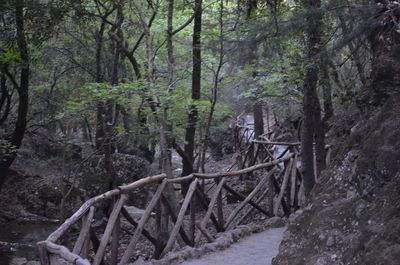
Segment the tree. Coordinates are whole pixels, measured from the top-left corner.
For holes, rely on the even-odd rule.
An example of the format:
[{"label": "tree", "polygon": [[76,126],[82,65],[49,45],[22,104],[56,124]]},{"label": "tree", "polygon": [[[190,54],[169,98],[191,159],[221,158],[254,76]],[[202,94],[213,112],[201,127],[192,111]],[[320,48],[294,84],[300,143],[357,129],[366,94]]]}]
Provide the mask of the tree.
[{"label": "tree", "polygon": [[195,0],[194,15],[194,20],[192,48],[193,55],[192,58],[193,62],[192,79],[192,88],[191,95],[193,102],[190,108],[188,118],[188,124],[186,129],[185,138],[185,143],[184,150],[188,160],[184,160],[183,166],[182,175],[186,176],[193,172],[194,153],[195,143],[196,124],[198,119],[198,111],[196,105],[196,101],[200,100],[201,82],[201,41],[202,19],[202,0]]},{"label": "tree", "polygon": [[[366,90],[367,94],[364,104],[374,106],[381,105],[389,98],[393,95],[398,94],[398,85],[394,89],[393,84],[399,84],[400,80],[399,74],[400,64],[398,60],[398,56],[400,49],[400,29],[396,21],[396,16],[399,17],[400,11],[400,6],[398,2],[390,0],[391,1],[386,1],[376,0],[375,2],[379,4],[380,9],[376,17],[376,21],[373,25],[373,29],[368,37],[371,45],[372,59],[371,79],[372,79],[371,89]],[[395,14],[394,17],[388,14]]]},{"label": "tree", "polygon": [[261,103],[257,101],[256,101],[253,106],[254,122],[254,138],[256,139],[263,134],[264,134],[264,128],[263,111],[263,107]]},{"label": "tree", "polygon": [[[18,107],[17,116],[14,129],[10,137],[5,139],[10,143],[12,147],[18,149],[21,145],[22,141],[24,137],[27,125],[27,119],[29,103],[29,72],[30,66],[28,48],[25,34],[24,17],[24,0],[16,0],[14,8],[15,10],[14,16],[16,29],[16,37],[17,49],[19,56],[19,68],[20,80],[18,84],[14,75],[12,75],[8,69],[8,64],[2,65],[2,71],[8,78],[17,91],[18,93]],[[12,152],[3,158],[0,162],[0,191],[5,181],[10,167],[16,157],[16,152]],[[3,78],[3,83],[5,86],[5,82]]]},{"label": "tree", "polygon": [[314,168],[314,135],[317,135],[316,139],[318,139],[316,149],[317,157],[320,151],[321,152],[320,148],[323,143],[323,130],[321,131],[320,107],[317,93],[318,71],[318,57],[321,50],[321,26],[322,14],[320,13],[321,1],[319,0],[305,0],[304,5],[308,13],[306,18],[307,24],[307,28],[306,32],[307,36],[306,59],[307,65],[306,64],[303,90],[304,88],[303,113],[304,117],[301,138],[301,153],[304,181],[305,195],[309,195],[315,183]]}]

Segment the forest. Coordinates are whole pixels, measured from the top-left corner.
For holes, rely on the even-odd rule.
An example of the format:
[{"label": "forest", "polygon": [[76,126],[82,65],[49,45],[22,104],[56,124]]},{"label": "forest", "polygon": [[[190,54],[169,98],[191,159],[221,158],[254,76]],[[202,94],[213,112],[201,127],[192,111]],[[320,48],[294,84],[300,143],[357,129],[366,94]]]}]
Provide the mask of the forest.
[{"label": "forest", "polygon": [[0,9],[0,265],[106,264],[178,264],[171,253],[186,246],[203,248],[218,241],[220,233],[234,233],[244,225],[261,231],[282,223],[288,230],[272,263],[243,262],[247,264],[368,264],[396,264],[400,255],[399,241],[391,235],[400,232],[400,129],[400,60],[400,2],[391,0],[23,0],[1,0]]}]

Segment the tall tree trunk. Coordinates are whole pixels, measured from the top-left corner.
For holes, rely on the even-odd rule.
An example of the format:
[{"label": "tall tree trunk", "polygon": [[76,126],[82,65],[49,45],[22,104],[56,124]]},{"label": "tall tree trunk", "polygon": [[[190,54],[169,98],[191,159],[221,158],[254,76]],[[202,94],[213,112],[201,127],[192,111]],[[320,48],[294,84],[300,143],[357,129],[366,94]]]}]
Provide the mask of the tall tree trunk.
[{"label": "tall tree trunk", "polygon": [[258,102],[255,102],[253,107],[254,121],[254,138],[257,139],[260,135],[264,134],[264,127],[263,112],[263,108],[262,103]]},{"label": "tall tree trunk", "polygon": [[[100,83],[103,81],[102,62],[102,54],[104,34],[105,27],[105,23],[102,19],[99,30],[96,31],[96,53],[95,57],[96,61],[96,83]],[[96,108],[96,129],[95,142],[97,150],[101,150],[103,147],[105,134],[104,129],[104,117],[105,113],[104,102],[98,100]]]},{"label": "tall tree trunk", "polygon": [[307,19],[307,63],[304,80],[304,91],[303,110],[304,118],[302,130],[301,145],[302,169],[303,167],[304,187],[306,196],[308,196],[315,184],[314,169],[314,157],[313,144],[315,129],[315,121],[318,116],[315,112],[317,111],[316,102],[317,93],[316,91],[318,79],[318,62],[317,64],[318,55],[321,50],[320,46],[321,38],[321,30],[320,26],[322,21],[322,17],[318,10],[321,6],[321,0],[305,0],[304,5],[308,12]]},{"label": "tall tree trunk", "polygon": [[[170,150],[172,149],[170,126],[168,124],[168,115],[169,103],[167,98],[161,113],[162,117],[157,117],[160,133],[159,132],[160,140],[160,164],[162,171],[166,174],[168,178],[172,178],[173,176]],[[168,87],[167,89],[168,95],[173,88],[174,68],[173,44],[172,37],[174,4],[174,0],[168,0],[167,30],[167,50],[168,72]],[[169,229],[168,231],[169,222],[168,209],[166,209],[165,205],[160,204],[157,211],[158,220],[158,236],[157,234],[158,243],[155,247],[155,257],[159,258],[169,238]],[[177,204],[174,190],[172,186],[168,184],[167,189],[167,199],[173,208],[172,211],[177,212]]]},{"label": "tall tree trunk", "polygon": [[[28,49],[24,31],[24,13],[23,15],[24,4],[24,0],[15,0],[15,14],[17,45],[21,62],[20,79],[20,83],[17,89],[19,98],[18,103],[17,117],[14,130],[10,140],[11,145],[17,149],[21,146],[22,141],[24,137],[27,125],[27,119],[29,104],[29,60]],[[14,151],[2,160],[0,162],[0,191],[5,181],[10,167],[17,155]]]},{"label": "tall tree trunk", "polygon": [[[163,116],[166,115],[166,109],[163,110],[163,115],[159,115],[156,100],[149,97],[148,100],[154,117],[159,126],[160,145],[161,155],[161,163],[162,171],[167,175],[168,179],[173,177],[172,168],[169,151],[169,144],[167,123]],[[146,42],[147,62],[147,77],[151,91],[155,85],[154,70],[154,64],[155,54],[154,54],[152,38],[148,24],[147,24],[139,6],[135,2],[134,4],[139,13],[140,19],[144,32]],[[159,243],[156,247],[155,255],[158,258],[166,244],[169,236],[168,227],[168,217],[167,210],[162,204],[158,208],[158,223],[159,233],[157,236]],[[176,213],[178,209],[177,205],[178,205],[174,190],[172,184],[168,184],[166,188],[166,198],[172,207],[172,211]],[[169,4],[168,14],[169,19],[168,23],[172,26],[173,2]],[[172,83],[172,76],[168,78]],[[173,55],[169,52],[169,56]],[[172,45],[172,40],[169,44]],[[174,48],[171,45],[170,48]]]},{"label": "tall tree trunk", "polygon": [[219,20],[219,57],[217,69],[215,73],[214,80],[214,84],[211,93],[211,104],[206,126],[205,131],[202,149],[200,159],[200,165],[202,172],[205,172],[205,165],[206,161],[205,160],[207,148],[210,141],[210,130],[217,101],[218,93],[218,87],[220,80],[220,75],[223,64],[224,56],[224,51],[223,22],[223,13],[224,9],[223,0],[220,1]]},{"label": "tall tree trunk", "polygon": [[334,115],[333,105],[332,100],[332,89],[329,74],[329,63],[326,57],[329,55],[324,55],[321,62],[321,69],[320,82],[323,92],[323,98],[324,114],[323,121],[325,128],[327,128],[329,119]]},{"label": "tall tree trunk", "polygon": [[315,144],[315,148],[316,164],[316,168],[315,173],[316,171],[317,176],[319,176],[322,170],[326,169],[325,150],[325,127],[321,117],[321,108],[319,99],[316,90],[315,93],[313,97],[314,105],[313,103],[314,108],[313,113],[314,121],[314,130]]},{"label": "tall tree trunk", "polygon": [[173,87],[174,72],[175,64],[174,51],[173,42],[172,38],[173,38],[172,32],[173,34],[173,20],[174,4],[174,0],[168,0],[168,13],[167,18],[168,16],[167,27],[167,43],[168,73],[168,90],[170,91]]},{"label": "tall tree trunk", "polygon": [[193,60],[192,83],[192,97],[193,103],[190,108],[190,112],[188,118],[188,125],[186,129],[185,138],[185,143],[184,150],[187,156],[190,160],[190,164],[184,162],[182,175],[187,175],[191,174],[193,169],[195,141],[196,126],[198,118],[198,111],[196,105],[196,101],[200,100],[201,82],[201,42],[202,4],[202,0],[195,0],[194,17],[193,40],[192,44],[193,54]]},{"label": "tall tree trunk", "polygon": [[[253,107],[254,129],[254,138],[257,139],[260,135],[264,134],[264,127],[262,103],[255,99],[254,102]],[[248,48],[248,60],[250,64],[254,64],[257,60],[257,51],[258,47],[257,42],[253,41],[254,42],[251,42]],[[246,19],[249,20],[257,9],[257,1],[255,0],[248,0],[247,3],[248,8],[247,11]],[[258,88],[256,91],[256,97],[258,97],[261,92]],[[252,74],[254,78],[255,77],[257,76],[257,72],[255,70]]]},{"label": "tall tree trunk", "polygon": [[8,92],[7,83],[7,79],[6,75],[3,71],[5,71],[5,69],[3,69],[1,75],[1,79],[0,84],[1,88],[0,107],[0,126],[6,121],[10,113],[11,109],[12,96],[13,95]]},{"label": "tall tree trunk", "polygon": [[[111,191],[117,185],[116,180],[116,173],[112,164],[112,157],[111,157],[115,150],[115,147],[113,142],[114,136],[114,130],[117,120],[117,110],[115,97],[107,99],[104,107],[105,111],[104,119],[104,151],[105,157],[104,161],[105,169],[108,179],[108,187]],[[119,82],[120,49],[117,41],[112,40],[111,45],[111,50],[114,55],[112,64],[111,73],[111,86],[117,86]],[[123,21],[123,7],[121,2],[117,2],[117,10],[116,23],[112,26],[111,31],[116,33],[117,37],[121,35],[121,25]]]}]

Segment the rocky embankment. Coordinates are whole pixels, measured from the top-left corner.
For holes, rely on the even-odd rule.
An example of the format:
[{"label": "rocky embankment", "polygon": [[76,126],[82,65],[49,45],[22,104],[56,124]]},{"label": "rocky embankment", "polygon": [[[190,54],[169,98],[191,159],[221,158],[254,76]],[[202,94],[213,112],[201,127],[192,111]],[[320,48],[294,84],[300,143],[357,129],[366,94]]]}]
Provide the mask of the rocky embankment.
[{"label": "rocky embankment", "polygon": [[341,137],[336,142],[336,164],[324,173],[314,191],[312,200],[306,208],[290,218],[290,224],[280,248],[280,253],[272,262],[276,265],[398,265],[400,258],[400,117],[400,106],[398,99],[393,98],[378,111],[352,124],[349,134]]}]

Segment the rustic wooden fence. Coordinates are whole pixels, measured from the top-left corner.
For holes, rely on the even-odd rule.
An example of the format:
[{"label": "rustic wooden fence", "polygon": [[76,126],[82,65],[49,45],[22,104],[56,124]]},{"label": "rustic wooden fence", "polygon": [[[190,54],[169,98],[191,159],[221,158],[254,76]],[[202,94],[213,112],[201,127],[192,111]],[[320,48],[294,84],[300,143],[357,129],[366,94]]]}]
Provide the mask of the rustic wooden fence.
[{"label": "rustic wooden fence", "polygon": [[[290,142],[274,141],[273,139],[279,135],[279,133],[274,131],[270,131],[259,137],[259,139],[253,139],[254,135],[254,129],[245,126],[237,125],[234,129],[234,137],[235,149],[238,155],[235,163],[231,168],[235,166],[242,168],[248,167],[260,163],[264,163],[282,157],[288,153],[293,153],[300,154],[300,142]],[[326,152],[326,166],[330,164],[332,148],[329,144],[325,146]],[[316,158],[314,155],[314,173],[316,181],[318,182]],[[281,148],[284,147],[284,150],[279,154],[277,154],[277,148]],[[300,157],[296,160],[300,162]]]},{"label": "rustic wooden fence", "polygon": [[[129,263],[141,238],[146,238],[154,247],[156,258],[161,258],[175,248],[178,237],[187,245],[194,246],[204,238],[209,242],[214,242],[216,233],[231,229],[245,222],[256,210],[267,217],[282,215],[287,216],[301,207],[304,200],[304,196],[301,173],[298,166],[299,156],[299,143],[290,143],[253,140],[247,138],[245,134],[241,132],[240,136],[248,148],[241,148],[238,170],[218,173],[195,173],[182,177],[169,179],[163,174],[144,178],[127,185],[111,190],[88,200],[69,218],[45,240],[37,243],[42,265],[63,264],[59,261],[80,265],[118,265],[123,265]],[[127,209],[127,196],[131,193],[149,185],[157,185],[157,189],[147,206],[139,221],[135,220],[129,213]],[[152,231],[148,224],[155,208],[162,205],[168,210],[169,217],[173,222],[167,242],[160,247],[160,242],[155,235],[159,235],[161,231]],[[113,207],[104,230],[99,238],[96,230],[92,227],[95,216],[96,207],[101,207],[105,201],[114,202]],[[179,185],[191,183],[178,210],[174,211],[171,203],[167,198],[166,191],[167,185]],[[244,194],[234,189],[229,183],[230,179],[236,177],[243,179],[259,180],[250,193]],[[127,237],[120,228],[120,221],[122,217],[135,228],[127,247],[121,247],[120,240],[123,236]],[[77,228],[81,229],[71,250],[61,244],[61,239],[72,230]],[[237,199],[238,202],[233,209],[224,198],[224,194],[229,194]],[[206,193],[202,184],[206,181],[213,184],[213,189]],[[285,150],[277,155],[274,149],[278,146],[285,146]],[[330,146],[327,146],[327,159],[329,164]],[[156,219],[161,217],[161,211],[156,211]],[[240,129],[245,132],[246,128]]]},{"label": "rustic wooden fence", "polygon": [[[174,224],[172,229],[169,233],[169,238],[162,250],[160,257],[172,250],[179,235],[187,245],[194,246],[204,237],[209,243],[215,240],[215,233],[231,229],[240,224],[256,210],[269,217],[282,214],[287,215],[297,207],[298,198],[301,194],[301,177],[298,173],[296,162],[299,154],[293,153],[287,153],[284,157],[235,171],[205,174],[195,173],[184,177],[169,179],[163,174],[144,178],[128,185],[122,186],[90,199],[84,203],[81,207],[44,241],[37,242],[42,265],[59,264],[60,259],[73,264],[85,265],[114,264],[127,264],[132,256],[142,234],[156,247],[157,240],[146,225],[155,207],[161,203],[169,209],[170,216]],[[139,221],[137,222],[130,216],[126,208],[127,194],[152,184],[157,184],[157,189]],[[115,202],[104,231],[99,239],[92,225],[96,208],[102,202],[111,200]],[[254,172],[259,171],[259,182],[251,192],[247,195],[242,194],[228,185],[228,178],[243,176]],[[190,185],[178,212],[173,212],[170,203],[166,198],[165,191],[167,185],[186,183],[190,180]],[[128,246],[123,250],[118,241],[121,236],[120,218],[125,218],[135,229]],[[70,231],[72,227],[76,229],[80,224],[80,232],[71,250],[59,243],[62,237]],[[239,203],[227,214],[227,204],[222,195],[223,191],[230,193],[238,199]],[[206,180],[215,182],[215,187],[210,193],[210,197],[200,189],[200,180]],[[202,215],[191,214],[195,211],[194,202],[201,206],[204,210]],[[269,207],[262,207],[261,202],[265,199]],[[184,220],[187,212],[191,212],[189,220]],[[203,216],[198,221],[195,216]],[[216,229],[210,229],[211,224]]]}]

